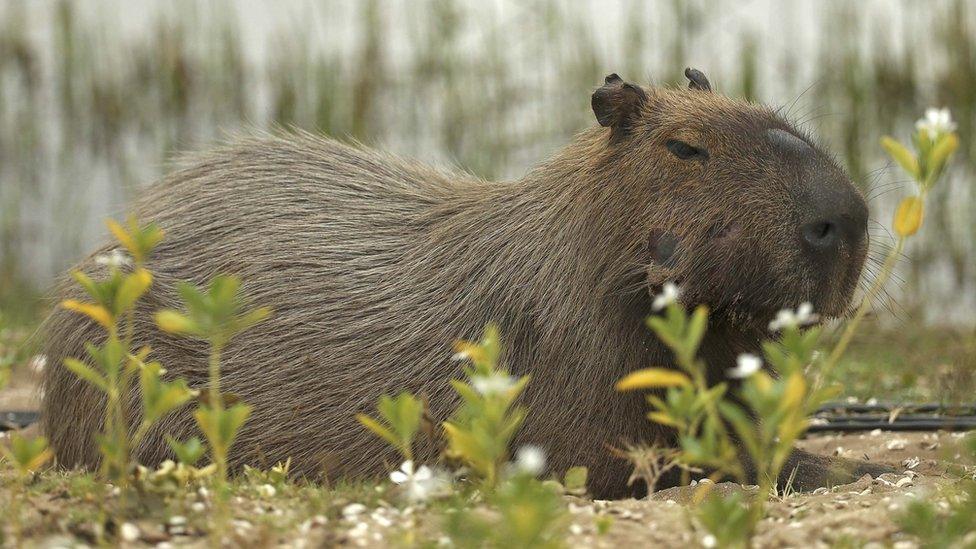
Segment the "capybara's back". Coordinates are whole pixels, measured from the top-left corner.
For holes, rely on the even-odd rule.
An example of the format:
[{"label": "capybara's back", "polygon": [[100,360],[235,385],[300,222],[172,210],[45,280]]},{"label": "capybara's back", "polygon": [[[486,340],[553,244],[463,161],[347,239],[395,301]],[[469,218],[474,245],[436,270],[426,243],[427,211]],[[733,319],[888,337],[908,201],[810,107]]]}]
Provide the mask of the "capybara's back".
[{"label": "capybara's back", "polygon": [[[459,375],[459,364],[450,361],[452,343],[459,338],[476,338],[488,321],[501,321],[509,343],[508,355],[523,373],[542,349],[528,348],[538,330],[556,330],[558,326],[542,326],[529,305],[532,289],[549,286],[523,276],[527,266],[537,276],[559,278],[560,265],[536,254],[530,241],[543,238],[543,230],[511,212],[517,206],[533,208],[521,193],[507,190],[511,183],[489,183],[307,135],[248,138],[185,162],[183,167],[153,187],[134,209],[141,221],[159,223],[166,235],[148,265],[155,279],[138,312],[135,345],[149,345],[172,377],[184,377],[194,389],[206,387],[207,372],[205,344],[163,334],[151,323],[152,311],[179,306],[173,286],[184,279],[200,286],[219,273],[240,275],[250,303],[274,308],[273,318],[239,336],[224,352],[222,389],[247,401],[254,409],[232,450],[231,465],[268,464],[291,457],[295,471],[307,475],[376,474],[396,456],[355,422],[356,412],[372,412],[379,395],[408,391],[427,396],[435,419],[446,419],[455,402],[447,381]],[[47,322],[46,351],[50,364],[45,385],[44,426],[62,466],[94,467],[100,459],[94,439],[103,422],[103,400],[97,391],[60,366],[65,357],[84,357],[84,342],[100,340],[100,330],[85,317],[58,309]],[[602,406],[597,418],[567,404],[555,411],[542,376],[526,399],[539,402],[538,419],[558,413],[567,421],[535,420],[526,425],[524,437],[546,440],[551,451],[564,444],[567,458],[552,457],[554,465],[579,459],[586,446],[602,453],[603,437],[581,445],[578,426],[591,422],[609,433],[616,416]],[[139,461],[149,465],[170,457],[163,435],[181,438],[196,434],[189,406],[158,424],[138,450]],[[92,258],[111,249],[106,246],[76,267],[97,276],[101,271]],[[593,379],[610,398],[610,379]],[[436,443],[420,449],[420,456],[434,457]],[[509,253],[513,239],[525,240],[522,251]],[[575,371],[576,382],[593,374]],[[579,320],[586,320],[585,306],[580,302]],[[67,283],[64,297],[75,297]]]}]

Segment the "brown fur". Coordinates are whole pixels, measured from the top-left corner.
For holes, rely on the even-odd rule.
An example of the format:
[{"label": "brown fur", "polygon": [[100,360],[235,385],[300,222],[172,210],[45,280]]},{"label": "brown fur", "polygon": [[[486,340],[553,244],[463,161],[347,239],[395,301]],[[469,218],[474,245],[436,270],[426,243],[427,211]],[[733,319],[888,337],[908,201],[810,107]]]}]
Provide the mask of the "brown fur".
[{"label": "brown fur", "polygon": [[[793,128],[769,109],[698,90],[643,89],[646,95],[620,136],[603,127],[584,130],[568,147],[515,182],[490,182],[307,134],[253,136],[195,158],[152,188],[134,209],[141,220],[158,222],[167,234],[149,266],[156,280],[142,307],[135,341],[150,346],[172,376],[185,377],[194,388],[206,387],[206,350],[199,343],[164,335],[152,325],[150,311],[178,305],[173,284],[184,279],[201,285],[217,273],[239,274],[252,303],[274,307],[274,318],[233,341],[225,355],[223,387],[253,405],[254,412],[232,450],[231,465],[273,463],[291,456],[296,472],[314,477],[324,469],[332,476],[382,474],[397,455],[354,421],[355,412],[371,413],[380,394],[410,391],[427,395],[435,421],[446,418],[457,402],[446,381],[459,374],[459,364],[449,360],[451,343],[459,337],[476,338],[489,320],[501,324],[508,364],[515,374],[534,374],[523,401],[531,411],[516,444],[537,443],[547,450],[553,471],[580,464],[589,466],[591,490],[599,495],[622,495],[629,470],[608,455],[606,444],[653,439],[662,435],[646,418],[643,396],[613,392],[613,382],[635,369],[669,362],[668,354],[644,327],[652,290],[668,278],[682,281],[686,303],[708,303],[715,312],[702,354],[719,374],[742,352],[754,350],[773,311],[811,299],[824,314],[842,314],[861,268],[864,250],[849,250],[828,274],[810,275],[795,243],[797,167],[757,135],[765,127]],[[66,356],[84,357],[83,342],[99,339],[99,330],[82,317],[58,309],[47,322],[48,369],[44,400],[44,426],[62,467],[94,467],[99,460],[93,437],[102,424],[103,403],[98,393],[60,366]],[[181,438],[196,434],[189,407],[158,424],[137,452],[146,465],[171,457],[162,437],[165,432]],[[669,266],[655,264],[648,235],[661,230],[679,236],[679,251]],[[709,162],[682,161],[670,155],[661,143],[676,137],[708,148]],[[824,176],[847,178],[825,154],[816,151]],[[77,267],[86,272],[99,273],[90,257]],[[434,459],[435,445],[426,445],[418,459]]]}]

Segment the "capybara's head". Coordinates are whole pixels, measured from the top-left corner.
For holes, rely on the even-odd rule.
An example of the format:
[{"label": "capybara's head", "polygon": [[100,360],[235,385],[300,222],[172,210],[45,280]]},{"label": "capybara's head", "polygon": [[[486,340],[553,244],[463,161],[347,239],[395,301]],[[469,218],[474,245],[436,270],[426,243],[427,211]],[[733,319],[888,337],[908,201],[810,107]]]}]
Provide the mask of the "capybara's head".
[{"label": "capybara's head", "polygon": [[843,315],[848,309],[866,256],[868,211],[863,197],[831,155],[807,135],[770,108],[725,97],[713,92],[706,77],[695,69],[684,72],[691,82],[688,89],[642,88],[610,75],[592,97],[592,106],[600,125],[609,128],[608,157],[603,161],[621,185],[635,186],[629,195],[645,197],[649,204],[637,227],[645,241],[644,250],[648,284],[653,293],[666,279],[681,283],[685,304],[706,304],[717,314],[736,322],[766,322],[779,309],[809,301],[823,317]]}]

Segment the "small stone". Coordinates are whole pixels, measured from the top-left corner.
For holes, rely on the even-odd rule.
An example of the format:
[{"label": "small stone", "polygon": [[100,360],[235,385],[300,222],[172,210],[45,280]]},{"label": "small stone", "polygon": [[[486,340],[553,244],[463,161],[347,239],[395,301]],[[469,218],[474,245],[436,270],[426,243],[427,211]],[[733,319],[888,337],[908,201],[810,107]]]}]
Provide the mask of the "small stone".
[{"label": "small stone", "polygon": [[569,529],[572,534],[575,535],[581,535],[583,532],[583,527],[578,524],[574,523],[572,524],[571,524]]},{"label": "small stone", "polygon": [[880,436],[883,432],[880,428],[870,431],[869,435],[874,437],[876,436]]},{"label": "small stone", "polygon": [[342,510],[342,514],[345,519],[350,520],[361,514],[367,510],[364,504],[358,503],[352,503],[345,506]]},{"label": "small stone", "polygon": [[368,524],[364,522],[358,522],[354,527],[347,532],[347,535],[353,538],[363,538],[367,534],[368,528]]},{"label": "small stone", "polygon": [[904,450],[907,444],[907,441],[903,439],[896,439],[889,441],[886,445],[887,450]]},{"label": "small stone", "polygon": [[907,476],[898,480],[895,484],[895,486],[901,488],[913,485],[913,479]]},{"label": "small stone", "polygon": [[393,521],[384,514],[377,511],[372,514],[371,517],[375,523],[382,527],[386,528],[392,526]]},{"label": "small stone", "polygon": [[260,495],[264,497],[270,498],[276,496],[276,491],[275,487],[269,484],[265,484],[258,486],[257,490]]},{"label": "small stone", "polygon": [[186,517],[180,515],[176,515],[169,518],[168,524],[171,526],[183,526],[187,524],[187,520]]},{"label": "small stone", "polygon": [[119,529],[119,534],[122,540],[129,542],[133,542],[139,539],[140,535],[140,530],[136,525],[129,522],[124,522]]}]

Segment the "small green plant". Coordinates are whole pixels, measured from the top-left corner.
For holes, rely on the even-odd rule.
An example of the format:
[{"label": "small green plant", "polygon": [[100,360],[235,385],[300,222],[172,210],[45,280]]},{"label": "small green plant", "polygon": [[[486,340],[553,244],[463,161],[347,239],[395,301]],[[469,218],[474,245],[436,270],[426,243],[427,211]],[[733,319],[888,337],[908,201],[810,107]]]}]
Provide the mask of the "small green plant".
[{"label": "small green plant", "polygon": [[511,442],[526,417],[526,409],[514,403],[530,379],[528,375],[517,379],[499,365],[501,347],[497,326],[488,325],[480,342],[461,341],[457,345],[455,358],[471,362],[464,369],[466,381],[452,379],[451,384],[462,400],[461,404],[449,420],[442,424],[448,441],[447,456],[466,464],[480,481],[484,490],[490,492],[497,486],[503,465],[508,461]]},{"label": "small green plant", "polygon": [[[709,387],[706,377],[706,365],[695,356],[707,323],[707,310],[700,305],[690,317],[678,303],[678,288],[669,285],[663,294],[671,297],[657,302],[665,311],[664,316],[651,316],[647,322],[657,336],[672,349],[681,372],[658,367],[633,372],[617,384],[617,390],[667,389],[663,398],[653,394],[646,396],[652,410],[647,416],[653,421],[672,427],[677,433],[680,450],[675,459],[687,469],[709,469],[712,481],[728,476],[744,482],[749,476],[758,480],[760,496],[749,500],[709,497],[696,513],[703,527],[729,547],[747,545],[765,512],[766,498],[761,495],[771,493],[795,442],[806,431],[808,415],[834,393],[828,390],[811,391],[802,369],[813,360],[820,328],[803,328],[814,319],[811,308],[805,304],[797,311],[782,311],[770,328],[781,333],[779,341],[768,341],[763,344],[765,362],[779,375],[774,377],[762,370],[763,360],[750,354],[740,356],[736,367],[727,372],[728,378],[741,380],[736,399],[729,398],[730,383],[721,382]],[[703,483],[696,499],[703,500],[713,483]],[[747,510],[743,516],[728,514],[729,508],[740,508],[744,505]],[[714,525],[722,525],[722,531],[711,530]]]},{"label": "small green plant", "polygon": [[[390,478],[409,502],[416,503],[453,493],[459,498],[445,517],[445,530],[453,544],[462,547],[560,547],[564,528],[564,508],[560,498],[563,493],[585,494],[587,471],[584,467],[569,468],[562,483],[536,479],[545,470],[545,455],[542,449],[529,445],[518,448],[514,462],[509,461],[511,443],[526,416],[526,410],[515,402],[529,381],[528,376],[516,379],[500,365],[501,345],[497,326],[488,325],[480,342],[460,341],[456,346],[455,359],[470,362],[464,369],[465,380],[453,379],[450,383],[462,400],[449,420],[442,424],[447,441],[445,457],[464,466],[462,472],[469,482],[462,485],[474,490],[466,495],[457,492],[443,471],[423,465],[416,467],[413,461],[412,443],[423,422],[424,406],[419,399],[406,393],[381,397],[378,408],[381,417],[356,416],[366,428],[395,447],[406,458],[399,470],[391,472]],[[472,500],[482,500],[491,510],[471,509]]]},{"label": "small green plant", "polygon": [[227,455],[238,433],[251,411],[250,405],[237,401],[221,393],[220,385],[221,373],[220,369],[221,355],[226,346],[235,336],[259,323],[270,315],[270,309],[263,307],[245,311],[246,305],[240,293],[240,280],[233,276],[219,275],[213,279],[206,290],[200,289],[188,283],[180,283],[177,289],[184,303],[185,311],[163,310],[156,313],[157,324],[164,331],[207,341],[210,345],[208,389],[194,415],[198,425],[207,440],[212,460],[216,466],[218,499],[224,499],[227,479]]},{"label": "small green plant", "polygon": [[[10,500],[7,504],[7,522],[13,525],[13,530],[10,541],[16,543],[20,536],[20,527],[21,503],[26,497],[27,485],[32,475],[52,457],[46,438],[41,436],[31,437],[26,437],[18,433],[13,433],[9,439],[9,445],[0,444],[0,455],[13,466],[17,477],[16,488],[10,492]],[[5,541],[3,531],[0,527],[0,543]]]},{"label": "small green plant", "polygon": [[[913,500],[895,519],[906,533],[917,537],[921,547],[928,549],[946,549],[959,547],[972,548],[976,547],[976,524],[973,519],[976,515],[976,467],[971,467],[966,477],[951,487],[943,489],[946,502],[941,508],[929,500]],[[976,434],[971,433],[963,441],[962,448],[976,463]]]},{"label": "small green plant", "polygon": [[741,479],[745,474],[737,458],[737,448],[730,436],[720,413],[719,405],[728,388],[728,384],[720,383],[711,388],[708,384],[706,366],[696,355],[707,325],[708,310],[700,305],[690,317],[678,303],[679,288],[669,282],[655,301],[655,308],[664,310],[664,316],[651,316],[646,323],[664,343],[672,349],[679,370],[658,367],[643,369],[630,374],[616,384],[617,391],[648,389],[667,389],[663,398],[651,393],[646,397],[653,410],[647,415],[650,420],[674,428],[682,451],[677,458],[686,468],[707,467],[716,471],[715,476],[730,474]]},{"label": "small green plant", "polygon": [[[104,429],[97,439],[102,458],[102,472],[120,487],[126,486],[129,475],[134,468],[131,455],[153,424],[188,401],[193,396],[183,380],[162,381],[164,370],[159,362],[148,361],[149,348],[133,351],[134,313],[138,302],[152,285],[152,276],[144,264],[163,237],[163,231],[153,224],[141,225],[133,218],[128,218],[127,227],[109,219],[107,226],[128,254],[117,249],[96,258],[96,262],[108,268],[108,276],[98,281],[79,270],[71,274],[92,301],[66,300],[61,305],[67,309],[85,315],[102,327],[108,336],[101,346],[90,343],[86,345],[87,362],[76,358],[65,358],[64,365],[78,377],[94,386],[106,396]],[[142,398],[141,421],[133,433],[128,418],[125,401],[137,375]]]},{"label": "small green plant", "polygon": [[751,538],[755,526],[752,515],[753,508],[745,495],[740,492],[736,492],[724,497],[719,497],[712,495],[706,498],[700,506],[696,515],[703,528],[707,533],[705,537],[711,536],[711,543],[702,543],[707,546],[724,548],[741,547],[744,541]]},{"label": "small green plant", "polygon": [[838,342],[822,365],[818,381],[823,381],[836,365],[846,350],[855,332],[890,276],[897,260],[903,250],[907,239],[916,233],[923,225],[926,196],[944,173],[950,159],[959,146],[959,140],[955,130],[955,126],[947,109],[928,109],[924,118],[915,123],[916,130],[912,137],[915,152],[910,151],[906,146],[888,135],[881,139],[881,145],[896,162],[914,181],[915,193],[903,198],[896,209],[892,223],[897,240],[885,259],[878,275],[870,286],[851,320],[847,324]]},{"label": "small green plant", "polygon": [[461,508],[447,515],[445,530],[455,546],[462,547],[482,547],[499,548],[516,547],[549,548],[562,547],[565,534],[565,512],[559,489],[538,481],[529,473],[518,473],[499,485],[496,491],[487,496],[486,502],[498,513],[490,514],[480,513],[476,510]]},{"label": "small green plant", "polygon": [[179,463],[186,466],[195,466],[206,452],[206,448],[198,437],[194,436],[182,442],[177,440],[169,435],[165,436],[167,444],[176,456]]},{"label": "small green plant", "polygon": [[[652,410],[648,419],[675,429],[681,451],[676,458],[685,468],[700,467],[713,471],[712,480],[726,475],[744,480],[749,469],[760,486],[757,496],[744,502],[741,495],[710,498],[696,510],[699,523],[722,547],[748,547],[765,512],[766,499],[773,490],[796,440],[807,430],[809,415],[821,404],[838,393],[834,387],[825,387],[825,380],[844,352],[860,322],[886,281],[907,239],[921,228],[925,196],[945,170],[946,163],[959,144],[948,111],[931,111],[917,123],[914,139],[917,155],[887,136],[881,144],[915,180],[917,193],[902,200],[892,223],[899,240],[830,354],[824,359],[815,352],[822,333],[811,305],[804,302],[796,311],[782,310],[768,327],[780,337],[762,343],[763,358],[747,354],[738,356],[737,366],[726,373],[728,377],[740,380],[736,399],[729,398],[729,383],[721,382],[709,387],[706,380],[706,365],[695,357],[707,323],[707,310],[700,305],[690,317],[678,303],[679,287],[668,283],[654,301],[655,310],[665,310],[664,315],[649,317],[648,324],[658,338],[673,351],[679,371],[654,367],[632,373],[617,383],[617,390],[665,389],[665,396],[647,395]],[[695,499],[702,500],[712,483],[705,483]],[[916,506],[915,516],[934,511]],[[811,383],[805,371],[809,368],[816,375]],[[762,369],[764,364],[778,375],[772,376]]]},{"label": "small green plant", "polygon": [[395,447],[401,454],[405,460],[413,460],[413,441],[420,428],[424,410],[424,406],[421,400],[406,392],[393,397],[385,395],[381,396],[377,408],[380,415],[380,421],[363,414],[357,414],[357,420],[370,431]]}]

